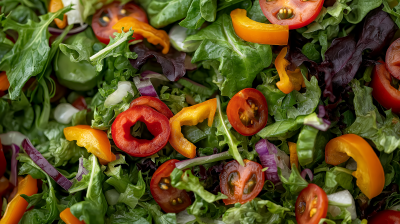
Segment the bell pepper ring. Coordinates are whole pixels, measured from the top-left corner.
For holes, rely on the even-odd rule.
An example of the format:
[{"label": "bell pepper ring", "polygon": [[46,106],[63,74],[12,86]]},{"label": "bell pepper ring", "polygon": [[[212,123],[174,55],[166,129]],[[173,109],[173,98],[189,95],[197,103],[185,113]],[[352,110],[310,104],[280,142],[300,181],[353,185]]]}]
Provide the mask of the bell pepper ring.
[{"label": "bell pepper ring", "polygon": [[288,94],[294,90],[300,91],[301,87],[305,87],[304,79],[299,68],[298,68],[294,71],[290,71],[285,68],[290,64],[285,58],[286,55],[288,50],[285,46],[281,51],[277,57],[275,61],[275,65],[279,75],[280,79],[281,80],[276,83],[277,86],[283,93]]},{"label": "bell pepper ring", "polygon": [[[49,4],[49,12],[56,12],[64,7],[62,0],[51,0]],[[64,29],[68,24],[67,20],[67,16],[65,13],[63,16],[63,19],[61,20],[57,18],[55,19],[54,20],[56,24],[59,29]]]},{"label": "bell pepper ring", "polygon": [[120,32],[123,27],[124,31],[124,32],[128,32],[131,27],[133,31],[134,29],[134,33],[139,34],[146,38],[148,42],[155,45],[159,44],[164,47],[163,48],[162,53],[166,55],[169,51],[170,46],[170,42],[168,34],[163,30],[157,30],[147,23],[142,22],[132,17],[124,17],[118,21],[112,28]]},{"label": "bell pepper ring", "polygon": [[169,142],[173,148],[184,156],[188,158],[194,158],[196,154],[196,146],[185,138],[184,137],[181,131],[181,126],[185,125],[190,126],[196,125],[202,122],[208,117],[208,126],[211,127],[213,123],[214,118],[217,107],[217,102],[216,98],[209,100],[204,102],[193,106],[184,108],[178,113],[173,117],[169,121],[171,129],[171,134],[169,138]]},{"label": "bell pepper ring", "polygon": [[29,175],[27,175],[23,180],[18,183],[18,189],[17,193],[13,199],[8,203],[6,210],[3,217],[1,218],[0,223],[1,224],[18,224],[20,220],[24,214],[28,206],[28,202],[23,198],[20,195],[24,194],[28,196],[32,196],[38,192],[37,181],[37,180],[33,178]]},{"label": "bell pepper ring", "polygon": [[385,184],[385,174],[381,163],[378,157],[370,145],[360,136],[353,134],[345,134],[329,141],[325,148],[325,160],[327,164],[337,165],[346,161],[351,157],[357,162],[357,170],[352,173],[353,176],[357,178],[357,185],[360,189],[370,200],[381,193]]},{"label": "bell pepper ring", "polygon": [[[132,156],[139,157],[146,157],[154,154],[161,150],[167,143],[171,132],[168,118],[150,107],[142,105],[134,106],[119,114],[113,123],[111,128],[113,140],[117,147]],[[138,121],[144,122],[150,133],[155,137],[151,140],[134,138],[131,134],[131,127]]]},{"label": "bell pepper ring", "polygon": [[88,125],[79,125],[75,126],[64,128],[64,133],[65,137],[68,141],[72,141],[76,140],[78,146],[86,148],[88,152],[92,153],[99,159],[100,163],[104,165],[115,160],[116,156],[111,152],[111,145],[106,132],[92,128]]},{"label": "bell pepper ring", "polygon": [[234,9],[231,13],[232,22],[235,32],[238,36],[244,40],[249,42],[261,44],[276,45],[287,45],[289,37],[289,26],[287,25],[268,24],[256,22],[257,21],[252,20],[246,16],[247,11],[243,9]]},{"label": "bell pepper ring", "polygon": [[71,213],[70,208],[65,209],[62,213],[61,211],[60,216],[61,220],[62,220],[67,224],[85,224],[85,222],[83,221],[81,221],[77,218]]},{"label": "bell pepper ring", "polygon": [[164,103],[159,99],[154,97],[148,96],[142,96],[140,97],[135,99],[131,102],[130,107],[136,106],[139,105],[143,105],[148,106],[154,109],[165,116],[169,119],[174,116],[172,112],[165,103]]}]

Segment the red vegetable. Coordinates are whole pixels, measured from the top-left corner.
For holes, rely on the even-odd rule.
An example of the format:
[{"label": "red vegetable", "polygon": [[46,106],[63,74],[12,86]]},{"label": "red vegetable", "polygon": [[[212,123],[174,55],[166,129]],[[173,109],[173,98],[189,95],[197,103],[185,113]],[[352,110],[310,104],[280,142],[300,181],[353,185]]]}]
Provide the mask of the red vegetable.
[{"label": "red vegetable", "polygon": [[261,191],[264,185],[265,176],[262,171],[262,166],[255,162],[245,159],[244,161],[245,165],[244,167],[239,164],[236,160],[231,161],[226,164],[220,176],[220,184],[221,192],[227,196],[228,196],[228,199],[223,199],[224,205],[239,203],[243,204],[255,198]]},{"label": "red vegetable", "polygon": [[[147,106],[140,105],[138,106],[134,106],[119,114],[113,123],[111,128],[113,139],[117,147],[132,156],[139,157],[144,157],[149,156],[159,151],[167,144],[171,131],[168,118],[162,114]],[[152,135],[155,136],[152,140],[140,139],[136,138],[131,135],[131,127],[138,121],[144,122]]]},{"label": "red vegetable", "polygon": [[139,105],[143,105],[148,106],[154,109],[165,116],[169,119],[174,116],[173,114],[166,104],[164,103],[159,99],[154,97],[146,96],[142,96],[140,97],[135,99],[131,102],[130,107],[136,106]]},{"label": "red vegetable", "polygon": [[[145,12],[140,7],[133,3],[128,3],[122,6],[121,7],[120,2],[113,2],[113,3],[106,5],[101,8],[93,15],[92,22],[92,27],[95,34],[98,40],[106,44],[108,44],[110,40],[110,36],[114,37],[113,33],[118,31],[111,28],[122,18],[128,16],[136,19],[142,22],[149,23]],[[143,39],[143,36],[134,33],[133,36],[134,40],[139,40]]]},{"label": "red vegetable", "polygon": [[302,0],[277,0],[271,1],[263,0],[259,0],[261,8],[264,14],[271,23],[275,24],[284,25],[288,25],[290,29],[297,29],[305,26],[309,24],[315,20],[319,14],[321,10],[325,0],[306,1]]},{"label": "red vegetable", "polygon": [[301,191],[296,201],[295,211],[296,217],[298,224],[318,224],[321,218],[325,218],[327,214],[328,208],[328,199],[326,194],[324,190],[318,186],[314,184],[310,184]]},{"label": "red vegetable", "polygon": [[175,163],[179,162],[179,160],[173,159],[162,164],[156,171],[153,175],[151,180],[150,187],[151,193],[155,200],[166,213],[177,213],[182,211],[186,209],[191,204],[191,200],[189,196],[185,190],[180,190],[171,186],[170,175],[175,168]]},{"label": "red vegetable", "polygon": [[368,224],[399,224],[400,222],[400,212],[398,211],[389,210],[385,210],[379,212],[371,218],[368,220]]},{"label": "red vegetable", "polygon": [[7,163],[4,155],[3,148],[1,142],[1,138],[0,141],[0,179],[3,176],[6,170]]},{"label": "red vegetable", "polygon": [[397,79],[400,79],[400,38],[399,38],[393,42],[388,49],[386,53],[385,62],[386,60],[386,67],[390,74]]},{"label": "red vegetable", "polygon": [[251,88],[246,88],[235,94],[229,102],[227,108],[227,114],[229,122],[236,131],[245,136],[250,136],[255,134],[261,130],[267,124],[268,114],[268,109],[266,100],[263,94],[258,90]]},{"label": "red vegetable", "polygon": [[373,89],[372,94],[375,99],[384,107],[387,109],[391,109],[395,113],[400,113],[400,91],[394,88],[391,84],[392,78],[391,74],[387,71],[387,64],[385,67],[385,62],[380,61],[381,64],[376,65],[373,72],[371,84],[370,84]]},{"label": "red vegetable", "polygon": [[79,110],[83,110],[87,109],[87,104],[84,97],[83,96],[79,96],[72,104],[72,106],[73,106]]}]

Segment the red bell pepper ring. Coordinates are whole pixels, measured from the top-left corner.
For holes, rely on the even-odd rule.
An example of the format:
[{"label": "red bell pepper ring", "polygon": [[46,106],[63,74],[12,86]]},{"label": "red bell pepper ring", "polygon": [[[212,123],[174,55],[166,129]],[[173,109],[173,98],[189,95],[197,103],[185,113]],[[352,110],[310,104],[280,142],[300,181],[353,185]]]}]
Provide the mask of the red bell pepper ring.
[{"label": "red bell pepper ring", "polygon": [[1,139],[0,142],[0,179],[3,176],[6,170],[7,163],[4,155],[3,148],[1,143]]},{"label": "red bell pepper ring", "polygon": [[[132,156],[139,157],[146,157],[154,154],[159,151],[167,144],[171,131],[168,118],[150,107],[142,105],[134,106],[119,114],[113,123],[111,128],[113,140],[117,147]],[[140,139],[136,138],[131,135],[131,127],[138,121],[144,122],[146,124],[147,128],[152,135],[155,136],[152,140]]]},{"label": "red bell pepper ring", "polygon": [[169,119],[174,116],[173,114],[166,104],[164,103],[159,99],[154,97],[148,96],[142,96],[140,97],[135,99],[131,102],[130,107],[136,106],[139,105],[143,105],[148,106],[154,109],[165,116]]}]

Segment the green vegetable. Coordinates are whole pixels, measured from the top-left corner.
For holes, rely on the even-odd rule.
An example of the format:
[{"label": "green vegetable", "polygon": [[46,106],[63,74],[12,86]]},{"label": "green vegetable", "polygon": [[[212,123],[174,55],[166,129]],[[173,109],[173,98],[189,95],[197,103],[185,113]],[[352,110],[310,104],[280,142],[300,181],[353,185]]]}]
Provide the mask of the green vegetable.
[{"label": "green vegetable", "polygon": [[310,126],[303,126],[303,127],[299,134],[297,144],[297,151],[299,163],[303,166],[304,166],[312,162],[315,156],[315,146],[317,138],[318,132],[320,132],[316,129]]},{"label": "green vegetable", "polygon": [[284,187],[292,194],[298,195],[297,194],[299,193],[305,188],[308,186],[308,182],[303,178],[302,178],[298,169],[293,163],[292,165],[292,171],[288,180],[284,177],[282,175],[281,170],[282,169],[278,168],[278,174],[282,182]]},{"label": "green vegetable", "polygon": [[353,24],[357,24],[361,22],[368,13],[372,10],[382,5],[382,0],[353,0],[349,6],[352,10],[343,16],[345,17],[347,21]]}]

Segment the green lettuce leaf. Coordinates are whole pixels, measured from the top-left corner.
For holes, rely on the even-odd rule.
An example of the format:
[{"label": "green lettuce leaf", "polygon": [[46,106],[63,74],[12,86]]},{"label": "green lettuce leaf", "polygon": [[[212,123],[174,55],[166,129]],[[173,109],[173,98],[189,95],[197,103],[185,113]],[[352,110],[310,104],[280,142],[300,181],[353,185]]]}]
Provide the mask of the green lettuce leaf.
[{"label": "green lettuce leaf", "polygon": [[284,187],[289,190],[290,193],[296,195],[301,191],[308,186],[308,182],[301,176],[299,171],[295,165],[293,163],[292,166],[292,171],[288,180],[286,178],[282,176],[282,173],[280,168],[278,168],[278,174],[282,182]]},{"label": "green lettuce leaf", "polygon": [[132,209],[134,209],[138,203],[139,199],[144,195],[146,187],[146,185],[144,181],[140,170],[138,176],[139,178],[137,184],[138,185],[129,184],[126,189],[124,193],[121,193],[119,198],[118,201],[119,202],[125,203],[127,205]]},{"label": "green lettuce leaf", "polygon": [[349,13],[348,13],[344,16],[348,22],[353,23],[351,24],[356,24],[360,23],[369,12],[376,8],[377,8],[382,5],[382,0],[353,0],[350,4],[349,6],[351,9]]}]

